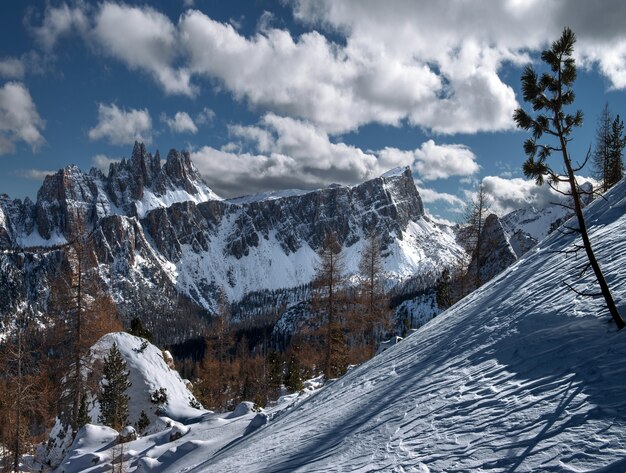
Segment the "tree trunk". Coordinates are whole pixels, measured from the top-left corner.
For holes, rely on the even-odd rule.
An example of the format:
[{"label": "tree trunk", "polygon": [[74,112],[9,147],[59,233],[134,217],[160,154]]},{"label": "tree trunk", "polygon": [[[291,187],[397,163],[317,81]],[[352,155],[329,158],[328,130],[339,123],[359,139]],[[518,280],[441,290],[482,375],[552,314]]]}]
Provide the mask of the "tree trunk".
[{"label": "tree trunk", "polygon": [[562,152],[564,161],[568,175],[570,187],[574,204],[575,212],[578,222],[579,230],[588,259],[599,284],[608,309],[619,331],[624,328],[625,324],[615,304],[611,293],[592,248],[588,234],[584,217],[581,206],[579,194],[575,177],[567,151],[566,142],[561,131],[561,125],[556,116],[555,121],[559,130]]}]

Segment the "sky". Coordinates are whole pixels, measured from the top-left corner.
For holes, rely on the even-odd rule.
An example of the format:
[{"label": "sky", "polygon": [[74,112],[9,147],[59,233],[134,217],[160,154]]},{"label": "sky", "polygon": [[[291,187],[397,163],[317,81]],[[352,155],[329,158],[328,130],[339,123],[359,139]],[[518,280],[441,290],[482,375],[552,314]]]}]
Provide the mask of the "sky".
[{"label": "sky", "polygon": [[[163,0],[159,2],[4,1],[0,7],[0,192],[15,198],[34,197],[45,175],[70,164],[107,171],[109,163],[131,155],[134,140],[144,141],[150,151],[165,155],[170,148],[187,150],[209,186],[223,198],[285,188],[314,189],[334,183],[357,184],[398,166],[409,166],[429,214],[450,221],[460,221],[464,202],[483,182],[496,212],[503,213],[528,204],[542,206],[553,198],[550,191],[522,178],[524,132],[516,129],[511,115],[522,103],[519,75],[528,63],[541,70],[540,54],[568,25],[578,36],[575,52],[578,69],[575,107],[584,110],[585,124],[574,132],[570,151],[575,161],[581,161],[594,141],[597,118],[607,102],[612,113],[626,115],[626,3],[619,1],[552,0],[460,1],[289,0],[271,1]],[[593,172],[588,165],[579,174],[589,177]],[[557,169],[559,156],[551,157]]]}]

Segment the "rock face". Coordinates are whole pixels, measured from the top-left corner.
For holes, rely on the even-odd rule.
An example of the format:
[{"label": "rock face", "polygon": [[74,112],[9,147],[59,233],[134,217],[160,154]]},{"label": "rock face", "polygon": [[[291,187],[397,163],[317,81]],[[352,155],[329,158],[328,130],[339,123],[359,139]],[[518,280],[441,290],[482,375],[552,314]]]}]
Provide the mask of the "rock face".
[{"label": "rock face", "polygon": [[336,232],[346,257],[348,274],[356,274],[362,243],[371,233],[381,238],[385,270],[390,280],[398,280],[421,273],[440,271],[443,266],[453,264],[463,253],[449,228],[428,220],[409,168],[397,169],[356,186],[333,186],[313,191],[292,191],[222,200],[205,185],[186,152],[170,151],[163,165],[158,152],[151,156],[142,144],[136,143],[130,159],[111,164],[108,176],[93,168],[88,174],[71,165],[46,178],[34,202],[15,200],[0,195],[0,316],[9,315],[16,310],[20,301],[29,300],[36,311],[45,312],[49,291],[67,251],[66,244],[80,235],[88,234],[103,289],[113,297],[125,321],[138,315],[151,326],[166,318],[171,325],[170,341],[199,333],[201,319],[189,319],[189,314],[209,314],[215,309],[218,293],[224,293],[232,303],[255,291],[274,291],[300,287],[312,281],[326,232]]},{"label": "rock face", "polygon": [[[490,214],[485,220],[481,235],[480,262],[480,279],[482,283],[486,282],[494,277],[512,264],[517,260],[517,254],[510,243],[509,238],[503,227],[502,223],[499,217],[494,214]],[[474,255],[469,266],[468,273],[472,275],[476,273],[476,255]]]}]

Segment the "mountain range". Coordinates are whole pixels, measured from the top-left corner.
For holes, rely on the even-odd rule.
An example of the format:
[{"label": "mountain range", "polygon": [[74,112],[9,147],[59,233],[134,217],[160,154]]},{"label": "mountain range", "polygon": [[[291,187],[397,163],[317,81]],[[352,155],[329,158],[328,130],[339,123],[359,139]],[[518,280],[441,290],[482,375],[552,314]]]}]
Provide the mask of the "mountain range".
[{"label": "mountain range", "polygon": [[[46,177],[35,202],[0,196],[0,284],[0,315],[4,321],[27,302],[36,318],[47,312],[51,286],[58,277],[67,245],[81,235],[89,234],[90,250],[94,257],[94,270],[102,290],[112,297],[125,323],[138,316],[151,329],[167,321],[168,330],[157,334],[160,343],[172,343],[200,333],[221,297],[234,304],[255,293],[267,293],[271,304],[274,291],[286,292],[309,284],[315,275],[325,234],[335,231],[345,257],[347,276],[357,274],[362,245],[371,234],[380,238],[384,272],[390,286],[416,276],[427,276],[433,280],[444,268],[456,265],[467,254],[457,240],[456,228],[438,223],[427,215],[409,168],[396,168],[379,177],[354,186],[331,185],[322,189],[281,191],[223,200],[203,182],[188,153],[171,150],[165,160],[148,152],[143,144],[135,143],[130,159],[111,164],[107,175],[95,168],[86,173],[72,165]],[[530,226],[545,228],[565,216],[561,209],[508,216],[501,220],[493,216],[484,230],[495,234],[493,247],[481,253],[498,264],[484,263],[486,281],[527,251],[544,233]],[[297,296],[286,297],[288,303],[298,303]]]}]

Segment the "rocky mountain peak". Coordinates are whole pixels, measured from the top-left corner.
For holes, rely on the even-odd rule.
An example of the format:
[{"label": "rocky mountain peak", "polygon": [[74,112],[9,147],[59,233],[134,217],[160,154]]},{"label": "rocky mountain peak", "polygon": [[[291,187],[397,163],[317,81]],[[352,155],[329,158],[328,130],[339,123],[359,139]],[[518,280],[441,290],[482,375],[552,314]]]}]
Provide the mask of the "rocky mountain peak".
[{"label": "rocky mountain peak", "polygon": [[199,172],[192,162],[188,151],[178,151],[172,148],[168,153],[166,162],[164,166],[165,175],[168,179],[172,187],[182,189],[191,194],[196,194],[199,192],[198,185],[203,182]]}]

